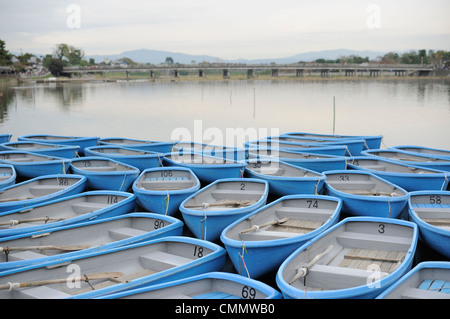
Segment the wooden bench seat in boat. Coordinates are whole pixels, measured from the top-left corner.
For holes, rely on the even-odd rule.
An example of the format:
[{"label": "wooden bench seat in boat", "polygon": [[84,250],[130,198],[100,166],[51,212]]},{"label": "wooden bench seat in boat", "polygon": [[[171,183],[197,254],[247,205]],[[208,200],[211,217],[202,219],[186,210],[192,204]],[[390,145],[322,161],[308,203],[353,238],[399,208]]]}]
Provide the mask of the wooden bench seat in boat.
[{"label": "wooden bench seat in boat", "polygon": [[254,232],[244,233],[239,234],[239,238],[242,240],[247,241],[258,241],[271,240],[287,238],[294,237],[301,235],[301,233],[271,231],[263,230],[259,230]]},{"label": "wooden bench seat in boat", "polygon": [[140,235],[146,233],[146,231],[141,230],[129,227],[117,227],[119,228],[114,228],[109,230],[109,235],[115,240],[120,240]]},{"label": "wooden bench seat in boat", "polygon": [[331,210],[327,209],[314,208],[314,209],[309,208],[293,207],[277,207],[275,211],[275,214],[280,217],[287,217],[298,214],[302,216],[302,217],[309,216],[316,216],[320,215],[327,218],[333,213]]},{"label": "wooden bench seat in boat", "polygon": [[234,198],[239,197],[237,198],[242,198],[247,199],[251,196],[255,196],[260,197],[264,194],[262,190],[256,190],[252,191],[248,190],[242,191],[234,190],[218,189],[213,191],[212,190],[211,194],[213,198],[221,198],[219,199],[225,198],[229,198],[230,194]]},{"label": "wooden bench seat in boat", "polygon": [[36,196],[42,196],[47,195],[51,193],[66,189],[67,187],[68,186],[52,185],[37,185],[33,186],[30,186],[29,189],[30,193]]},{"label": "wooden bench seat in boat", "polygon": [[145,267],[157,271],[161,271],[185,264],[192,261],[192,259],[172,254],[160,251],[153,251],[141,256],[140,257],[141,264]]},{"label": "wooden bench seat in boat", "polygon": [[47,255],[42,254],[35,251],[31,251],[25,250],[27,251],[9,252],[8,255],[8,260],[11,261],[16,261],[29,260],[38,258],[47,257]]},{"label": "wooden bench seat in boat", "polygon": [[75,213],[79,214],[83,214],[101,209],[102,209],[109,206],[109,205],[105,203],[87,202],[78,202],[71,204],[71,207]]},{"label": "wooden bench seat in boat", "polygon": [[387,236],[389,235],[382,236],[367,234],[356,232],[343,232],[336,237],[337,241],[342,244],[346,247],[363,247],[369,249],[380,249],[384,247],[389,248],[389,250],[402,251],[407,251],[411,245],[411,239],[407,237],[393,236]]},{"label": "wooden bench seat in boat", "polygon": [[37,287],[23,288],[19,290],[14,290],[14,295],[21,299],[60,299],[65,298],[70,296],[70,295],[59,290],[46,286],[39,286]]}]

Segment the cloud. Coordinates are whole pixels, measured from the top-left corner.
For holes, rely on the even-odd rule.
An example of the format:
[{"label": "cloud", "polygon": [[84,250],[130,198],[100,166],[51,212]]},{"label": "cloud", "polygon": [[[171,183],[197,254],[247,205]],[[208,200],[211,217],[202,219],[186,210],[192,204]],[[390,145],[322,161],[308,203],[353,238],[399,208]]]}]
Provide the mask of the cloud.
[{"label": "cloud", "polygon": [[[128,50],[143,48],[179,51],[195,54],[207,54],[228,58],[239,58],[278,57],[307,51],[339,48],[379,50],[399,50],[424,47],[449,50],[448,32],[450,24],[447,14],[450,4],[447,0],[428,0],[425,6],[422,1],[352,0],[339,1],[325,0],[310,1],[300,0],[254,1],[231,0],[224,2],[209,0],[161,0],[143,1],[133,0],[121,1],[117,0],[105,1],[70,0],[58,1],[44,0],[38,1],[18,0],[5,3],[0,13],[0,38],[5,39],[9,50],[39,51],[48,54],[56,44],[62,42],[81,47],[88,54],[118,53]],[[374,17],[379,27],[371,27],[370,22]],[[79,22],[79,29],[69,22]],[[73,4],[79,11],[73,10]]]}]

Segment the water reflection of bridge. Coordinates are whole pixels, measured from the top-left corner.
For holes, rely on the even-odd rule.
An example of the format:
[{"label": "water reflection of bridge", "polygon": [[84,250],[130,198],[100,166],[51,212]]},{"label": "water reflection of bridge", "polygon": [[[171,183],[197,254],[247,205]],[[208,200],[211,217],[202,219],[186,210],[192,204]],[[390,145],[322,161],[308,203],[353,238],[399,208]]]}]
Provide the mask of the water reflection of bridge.
[{"label": "water reflection of bridge", "polygon": [[431,65],[391,64],[332,64],[306,63],[279,65],[272,64],[268,65],[263,64],[257,65],[237,64],[215,63],[208,63],[204,64],[186,65],[181,64],[167,65],[114,66],[65,67],[62,74],[68,76],[98,73],[104,74],[109,73],[126,73],[127,79],[131,73],[148,73],[150,77],[154,77],[157,72],[165,72],[177,77],[183,72],[196,72],[200,78],[206,76],[206,71],[210,70],[221,71],[224,78],[230,77],[230,72],[235,71],[246,72],[248,78],[252,78],[256,72],[267,71],[274,77],[284,74],[289,74],[301,77],[308,75],[320,75],[322,77],[329,77],[333,74],[342,74],[346,76],[379,76],[386,73],[398,76],[414,75],[421,76],[431,75],[434,69]]}]

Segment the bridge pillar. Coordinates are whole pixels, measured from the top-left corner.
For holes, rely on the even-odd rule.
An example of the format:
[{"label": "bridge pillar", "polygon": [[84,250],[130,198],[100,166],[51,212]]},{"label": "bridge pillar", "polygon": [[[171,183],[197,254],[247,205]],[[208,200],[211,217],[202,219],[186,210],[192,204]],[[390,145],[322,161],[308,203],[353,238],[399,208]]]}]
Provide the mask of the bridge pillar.
[{"label": "bridge pillar", "polygon": [[380,70],[369,70],[370,74],[370,76],[375,76],[375,77],[380,75]]},{"label": "bridge pillar", "polygon": [[150,78],[153,78],[154,76],[154,71],[152,70],[150,70]]},{"label": "bridge pillar", "polygon": [[174,73],[174,77],[177,77],[175,78],[179,77],[179,70],[176,70],[175,68]]},{"label": "bridge pillar", "polygon": [[279,76],[279,70],[277,69],[272,69],[272,77],[276,77]]},{"label": "bridge pillar", "polygon": [[328,77],[330,76],[329,71],[328,69],[322,69],[321,72],[321,77]]},{"label": "bridge pillar", "polygon": [[404,76],[406,75],[406,71],[404,70],[394,70],[395,77],[396,76]]},{"label": "bridge pillar", "polygon": [[229,70],[227,69],[223,69],[223,78],[229,78]]},{"label": "bridge pillar", "polygon": [[346,78],[348,76],[354,76],[355,74],[355,70],[345,70],[345,74]]},{"label": "bridge pillar", "polygon": [[254,70],[252,69],[248,69],[247,72],[247,78],[252,78],[254,75]]},{"label": "bridge pillar", "polygon": [[199,77],[205,77],[206,75],[205,71],[200,69],[199,72]]},{"label": "bridge pillar", "polygon": [[305,70],[301,69],[296,69],[296,77],[303,77],[303,71]]},{"label": "bridge pillar", "polygon": [[127,81],[129,78],[129,72],[127,69],[126,74]]}]

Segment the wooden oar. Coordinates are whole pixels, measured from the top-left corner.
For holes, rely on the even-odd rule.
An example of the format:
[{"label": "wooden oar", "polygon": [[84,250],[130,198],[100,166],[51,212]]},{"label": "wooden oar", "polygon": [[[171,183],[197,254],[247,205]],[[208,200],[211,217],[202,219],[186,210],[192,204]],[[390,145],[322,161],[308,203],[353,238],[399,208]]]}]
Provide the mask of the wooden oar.
[{"label": "wooden oar", "polygon": [[70,278],[72,277],[53,279],[32,282],[10,283],[0,285],[0,290],[10,289],[15,289],[27,287],[32,287],[53,284],[69,282],[82,281],[88,282],[89,280],[104,279],[119,277],[124,274],[120,272],[104,272],[102,273],[94,273],[77,277]]},{"label": "wooden oar", "polygon": [[14,198],[0,199],[0,203],[4,202],[21,201],[35,198],[38,196],[31,196],[33,197],[18,198]]},{"label": "wooden oar", "polygon": [[5,222],[0,222],[0,226],[11,225],[11,226],[23,223],[34,222],[40,221],[44,221],[46,222],[52,220],[50,221],[55,221],[64,220],[64,218],[56,218],[43,217],[39,218],[26,219],[18,220],[12,220]]},{"label": "wooden oar", "polygon": [[286,222],[291,219],[287,217],[286,217],[279,220],[273,220],[260,225],[255,225],[250,228],[247,229],[240,232],[241,233],[245,233],[258,230],[259,229],[263,227],[281,224]]},{"label": "wooden oar", "polygon": [[234,207],[245,206],[251,205],[254,202],[250,200],[241,200],[243,201],[235,200],[231,200],[229,201],[225,201],[213,203],[205,203],[199,204],[187,205],[184,207],[189,208],[206,207],[204,208],[211,207],[230,206]]},{"label": "wooden oar", "polygon": [[296,275],[294,277],[289,283],[289,285],[291,285],[300,278],[305,277],[308,273],[310,268],[317,263],[320,259],[331,251],[333,247],[333,245],[330,245],[326,250],[319,254],[314,257],[305,267],[301,267],[298,271]]},{"label": "wooden oar", "polygon": [[75,251],[89,248],[92,246],[91,245],[84,245],[70,245],[64,246],[52,245],[34,246],[12,247],[0,247],[0,252],[22,251],[31,250],[56,250]]}]

